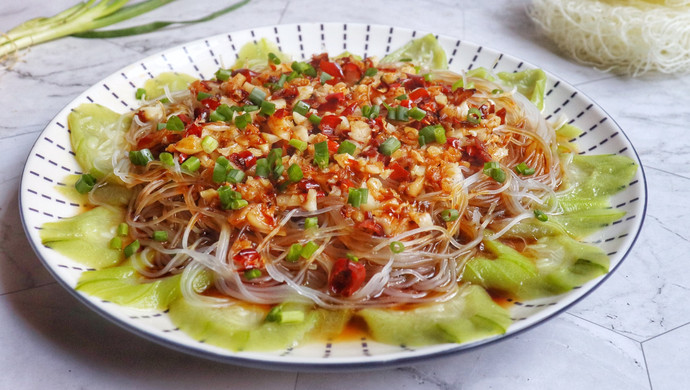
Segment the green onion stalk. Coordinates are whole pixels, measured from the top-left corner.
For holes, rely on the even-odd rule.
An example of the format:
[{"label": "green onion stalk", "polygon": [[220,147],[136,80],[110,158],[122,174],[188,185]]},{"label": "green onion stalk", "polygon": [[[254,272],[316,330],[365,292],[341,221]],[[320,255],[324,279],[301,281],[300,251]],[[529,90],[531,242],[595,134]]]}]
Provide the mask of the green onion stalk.
[{"label": "green onion stalk", "polygon": [[130,19],[158,8],[175,0],[148,0],[135,4],[128,5],[129,0],[88,0],[77,4],[51,17],[41,17],[29,20],[15,27],[0,37],[0,62],[4,62],[13,54],[28,47],[67,36],[72,36],[84,38],[108,38],[135,35],[151,32],[175,24],[190,24],[208,21],[247,4],[251,0],[244,0],[219,10],[202,18],[184,21],[159,21],[127,28],[110,30],[97,30],[105,27]]}]

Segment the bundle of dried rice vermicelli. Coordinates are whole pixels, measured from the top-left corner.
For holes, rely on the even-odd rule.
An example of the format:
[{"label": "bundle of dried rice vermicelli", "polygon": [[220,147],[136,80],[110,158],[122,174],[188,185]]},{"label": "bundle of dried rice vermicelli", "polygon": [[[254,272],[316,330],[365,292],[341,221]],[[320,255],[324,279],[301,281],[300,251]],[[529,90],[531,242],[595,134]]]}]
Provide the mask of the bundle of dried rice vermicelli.
[{"label": "bundle of dried rice vermicelli", "polygon": [[684,73],[690,71],[690,0],[533,0],[528,12],[530,16],[564,52],[579,61],[604,69],[635,76],[651,71],[657,71],[665,73]]}]

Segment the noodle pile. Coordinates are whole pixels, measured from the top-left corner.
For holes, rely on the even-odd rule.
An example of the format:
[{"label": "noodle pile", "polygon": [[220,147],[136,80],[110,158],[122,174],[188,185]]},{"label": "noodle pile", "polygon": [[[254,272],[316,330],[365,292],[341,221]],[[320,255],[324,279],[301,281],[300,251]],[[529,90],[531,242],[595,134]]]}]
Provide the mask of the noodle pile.
[{"label": "noodle pile", "polygon": [[650,1],[636,0],[534,0],[528,11],[529,15],[557,45],[565,53],[578,61],[604,69],[636,76],[652,71],[667,73],[682,73],[690,71],[690,3],[686,0]]},{"label": "noodle pile", "polygon": [[[483,252],[482,239],[497,239],[515,224],[534,215],[535,208],[554,213],[554,192],[561,183],[562,172],[556,152],[556,135],[535,106],[523,96],[488,80],[439,71],[422,76],[412,64],[382,65],[348,56],[334,61],[323,55],[314,57],[309,64],[322,75],[328,70],[337,74],[326,77],[297,77],[274,86],[296,67],[283,62],[259,73],[238,70],[226,79],[195,81],[188,90],[166,94],[167,103],[152,100],[136,113],[127,137],[131,150],[149,149],[155,157],[170,152],[175,158],[170,164],[156,158],[145,166],[133,165],[125,151],[113,157],[116,175],[136,192],[127,209],[131,238],[139,240],[144,248],[133,263],[141,274],[151,279],[182,273],[182,292],[186,300],[220,306],[229,299],[273,306],[287,300],[308,302],[324,308],[394,307],[402,304],[446,301],[455,295],[465,262]],[[236,120],[211,120],[220,103],[234,108],[253,105],[248,96],[254,89],[263,90],[275,113],[248,112],[252,121],[242,129]],[[268,176],[259,175],[256,161],[270,155],[272,150],[279,150],[278,167],[300,166],[303,177],[293,181],[281,167]],[[350,290],[334,287],[339,262],[364,269],[364,279]],[[211,176],[223,157],[233,169],[244,172],[244,180],[218,182]],[[220,187],[231,188],[248,202],[243,207],[227,208],[220,202]],[[213,288],[200,293],[193,284],[200,272],[212,272]],[[295,260],[287,258],[293,244],[304,246],[316,244],[314,251]],[[424,127],[439,127],[444,135],[420,146]],[[328,165],[317,165],[315,148],[324,141],[329,147]],[[423,119],[391,115],[400,107],[422,109]],[[191,173],[180,164],[193,156],[199,159],[200,168]],[[493,177],[483,168],[494,162],[504,175],[502,181]],[[366,189],[366,197],[360,204],[351,202],[352,189]],[[173,117],[182,118],[184,131],[166,130]],[[219,142],[213,150],[204,150],[200,142],[208,136]],[[346,141],[356,145],[356,152],[346,154],[336,149]],[[390,153],[381,146],[394,137],[400,146]],[[528,175],[517,173],[514,168],[522,163],[535,171]],[[167,242],[152,240],[155,231],[166,231]],[[299,101],[308,104],[310,111],[303,115],[296,111]],[[378,107],[380,114],[364,116],[363,107]],[[317,228],[305,228],[306,220],[317,217]],[[294,146],[291,140],[304,142],[304,151]],[[396,244],[404,244],[404,251],[394,250]],[[450,209],[457,213],[448,219]]]}]

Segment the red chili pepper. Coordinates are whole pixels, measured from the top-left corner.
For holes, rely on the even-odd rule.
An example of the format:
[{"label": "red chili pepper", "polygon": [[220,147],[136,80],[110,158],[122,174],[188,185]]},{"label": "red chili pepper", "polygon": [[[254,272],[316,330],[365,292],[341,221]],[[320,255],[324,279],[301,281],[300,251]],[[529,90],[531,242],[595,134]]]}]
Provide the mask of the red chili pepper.
[{"label": "red chili pepper", "polygon": [[352,84],[359,81],[362,77],[362,70],[355,64],[350,62],[342,65],[342,69],[344,77],[344,81],[349,84]]},{"label": "red chili pepper", "polygon": [[343,93],[339,92],[337,93],[333,93],[326,96],[326,102],[320,105],[317,109],[321,112],[329,111],[334,113],[339,104],[343,101],[345,97]]},{"label": "red chili pepper", "polygon": [[178,159],[179,163],[183,163],[188,157],[188,155],[184,153],[180,152]]},{"label": "red chili pepper", "polygon": [[357,225],[359,229],[365,230],[375,236],[384,236],[384,231],[383,226],[378,223],[372,219],[367,219]]},{"label": "red chili pepper", "polygon": [[347,297],[351,296],[361,287],[365,280],[366,276],[366,270],[364,264],[359,262],[355,262],[347,258],[339,258],[334,264],[329,277],[329,283],[330,291],[335,294]]},{"label": "red chili pepper", "polygon": [[211,110],[217,109],[219,105],[220,107],[220,103],[217,99],[213,98],[208,98],[201,100],[201,104]]},{"label": "red chili pepper", "polygon": [[278,118],[278,119],[281,118],[285,117],[288,113],[288,112],[286,109],[282,108],[277,110],[276,111],[273,115],[273,117]]},{"label": "red chili pepper", "polygon": [[243,249],[233,256],[233,260],[237,263],[241,265],[241,271],[256,268],[260,268],[261,264],[261,256],[255,249],[247,248],[248,249]]},{"label": "red chili pepper", "polygon": [[352,115],[357,107],[357,103],[352,103],[344,109],[338,114],[341,116],[345,116]]},{"label": "red chili pepper", "polygon": [[400,102],[400,106],[408,108],[412,108],[412,105],[410,100],[409,99],[405,99]]},{"label": "red chili pepper", "polygon": [[343,77],[343,72],[340,66],[336,63],[328,61],[323,60],[320,62],[320,66],[321,70],[327,73],[331,76],[336,79],[342,79]]},{"label": "red chili pepper", "polygon": [[408,94],[409,99],[415,103],[417,104],[422,100],[430,97],[429,91],[424,88],[418,88]]},{"label": "red chili pepper", "polygon": [[491,155],[486,151],[485,147],[479,140],[475,138],[473,144],[465,146],[465,152],[470,159],[477,163],[482,164],[486,162],[492,161]]},{"label": "red chili pepper", "polygon": [[402,82],[402,84],[406,89],[411,90],[422,87],[424,87],[426,83],[423,77],[423,76],[414,75],[410,75],[407,79]]},{"label": "red chili pepper", "polygon": [[236,165],[240,167],[244,170],[248,169],[256,164],[256,158],[250,151],[246,150],[238,153],[234,153],[229,156],[230,160]]},{"label": "red chili pepper", "polygon": [[194,122],[189,124],[186,128],[184,135],[186,137],[192,135],[194,135],[198,137],[201,137],[202,131],[202,127],[197,124],[197,123]]},{"label": "red chili pepper", "polygon": [[243,74],[246,78],[246,82],[251,82],[252,78],[258,75],[258,73],[249,69],[243,68],[244,69],[239,69],[232,71],[231,76],[234,76],[239,73]]},{"label": "red chili pepper", "polygon": [[337,151],[339,147],[339,145],[336,141],[332,140],[328,140],[328,149],[330,153],[335,154]]},{"label": "red chili pepper", "polygon": [[462,149],[463,145],[461,140],[457,138],[456,138],[451,137],[447,138],[447,144],[457,149]]},{"label": "red chili pepper", "polygon": [[388,166],[388,168],[393,170],[393,171],[390,176],[391,179],[398,181],[406,181],[410,179],[411,177],[410,172],[403,168],[399,163],[395,162],[391,162]]},{"label": "red chili pepper", "polygon": [[506,117],[506,109],[504,108],[502,108],[496,112],[496,115],[501,118],[501,124],[505,124],[506,122],[505,115]]},{"label": "red chili pepper", "polygon": [[303,179],[298,182],[297,185],[299,189],[306,193],[310,189],[321,189],[320,185],[315,181],[316,180],[303,178]]},{"label": "red chili pepper", "polygon": [[342,120],[339,116],[333,115],[325,115],[321,120],[319,127],[323,134],[330,135],[334,134],[336,127],[340,124]]},{"label": "red chili pepper", "polygon": [[187,125],[192,122],[191,118],[188,115],[184,114],[178,114],[179,119],[186,125]]}]

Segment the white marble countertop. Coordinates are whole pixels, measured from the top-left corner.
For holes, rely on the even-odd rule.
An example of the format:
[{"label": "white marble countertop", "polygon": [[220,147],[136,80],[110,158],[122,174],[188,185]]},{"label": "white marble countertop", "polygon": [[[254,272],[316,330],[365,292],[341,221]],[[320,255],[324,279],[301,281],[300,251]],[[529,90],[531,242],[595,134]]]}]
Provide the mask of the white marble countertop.
[{"label": "white marble countertop", "polygon": [[[296,0],[255,0],[243,8],[205,24],[174,28],[142,36],[107,40],[63,39],[32,48],[10,69],[0,68],[0,150],[5,168],[0,171],[0,368],[0,389],[22,389],[225,388],[295,389],[387,388],[442,389],[536,388],[545,389],[685,389],[690,383],[690,268],[687,263],[690,250],[689,209],[686,202],[690,193],[690,109],[690,76],[650,75],[633,79],[616,76],[573,63],[559,55],[554,45],[539,34],[524,12],[528,1],[492,0],[488,1],[442,0],[424,5],[417,1],[376,2],[360,0],[343,2]],[[648,213],[642,233],[628,258],[600,288],[564,313],[542,325],[511,338],[471,351],[398,368],[356,373],[327,373],[271,372],[226,365],[178,353],[128,333],[85,307],[60,286],[38,261],[21,228],[17,195],[22,167],[36,138],[54,115],[86,88],[125,65],[171,46],[213,34],[265,25],[311,21],[336,21],[392,24],[457,37],[508,53],[538,65],[566,79],[601,105],[620,125],[636,147],[646,172],[649,191]],[[28,18],[51,15],[76,2],[71,0],[4,1],[0,9],[0,31],[5,31]],[[231,1],[209,2],[179,0],[145,16],[137,21],[181,19],[210,12]],[[490,28],[479,28],[475,22],[487,16],[491,21]]]}]

